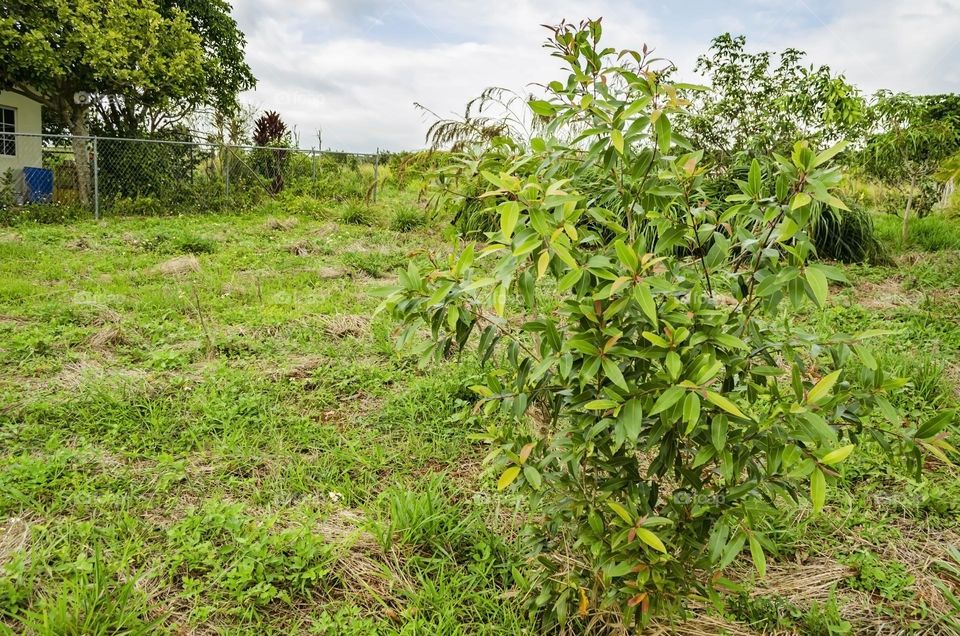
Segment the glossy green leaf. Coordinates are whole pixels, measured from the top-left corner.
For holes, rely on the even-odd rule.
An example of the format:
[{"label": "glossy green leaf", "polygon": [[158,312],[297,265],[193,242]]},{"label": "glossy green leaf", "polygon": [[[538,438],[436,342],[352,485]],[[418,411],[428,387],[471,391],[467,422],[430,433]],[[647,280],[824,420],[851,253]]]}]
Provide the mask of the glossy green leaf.
[{"label": "glossy green leaf", "polygon": [[836,370],[821,379],[809,392],[807,396],[807,403],[812,404],[817,404],[822,402],[829,398],[831,392],[843,370]]},{"label": "glossy green leaf", "polygon": [[521,472],[521,466],[512,466],[507,468],[498,480],[497,487],[498,491],[502,491],[509,487],[514,482]]},{"label": "glossy green leaf", "polygon": [[647,545],[660,552],[666,554],[667,552],[665,545],[656,534],[644,527],[637,527],[636,532],[637,538]]}]

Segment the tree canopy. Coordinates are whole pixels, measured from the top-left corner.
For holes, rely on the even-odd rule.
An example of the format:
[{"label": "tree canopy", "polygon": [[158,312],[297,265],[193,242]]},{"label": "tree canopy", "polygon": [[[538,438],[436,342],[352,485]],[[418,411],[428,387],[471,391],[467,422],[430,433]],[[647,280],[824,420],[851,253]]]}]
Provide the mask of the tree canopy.
[{"label": "tree canopy", "polygon": [[0,6],[0,87],[13,90],[38,101],[48,109],[48,116],[59,120],[76,135],[86,132],[91,103],[77,103],[75,93],[93,93],[100,116],[116,132],[130,132],[130,128],[148,127],[164,114],[175,114],[203,105],[230,111],[236,104],[236,93],[254,85],[255,80],[243,59],[244,38],[230,15],[230,5],[220,0],[40,0],[36,2],[11,2]]},{"label": "tree canopy", "polygon": [[693,143],[715,157],[743,152],[756,156],[773,152],[787,152],[796,139],[807,139],[816,145],[824,146],[859,133],[867,122],[865,101],[856,88],[825,65],[819,67],[805,66],[801,63],[804,52],[790,47],[779,53],[767,51],[751,53],[746,50],[746,37],[726,34],[714,38],[708,53],[698,58],[696,70],[708,80],[711,91],[695,94],[687,131]]}]

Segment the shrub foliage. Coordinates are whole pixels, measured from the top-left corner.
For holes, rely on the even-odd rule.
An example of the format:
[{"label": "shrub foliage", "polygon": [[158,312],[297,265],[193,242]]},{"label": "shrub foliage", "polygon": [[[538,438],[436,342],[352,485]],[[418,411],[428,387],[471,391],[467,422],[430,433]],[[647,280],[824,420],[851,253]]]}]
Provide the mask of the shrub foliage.
[{"label": "shrub foliage", "polygon": [[529,568],[513,574],[546,629],[575,620],[615,620],[632,625],[660,612],[675,611],[689,594],[715,595],[713,575],[747,551],[761,576],[776,545],[768,521],[779,502],[808,498],[815,514],[825,507],[827,485],[856,446],[872,439],[919,471],[923,450],[942,457],[947,444],[939,437],[951,414],[920,424],[904,421],[883,395],[904,385],[884,371],[864,341],[870,334],[818,337],[795,329],[783,314],[811,302],[823,306],[839,270],[807,261],[814,251],[810,229],[825,205],[843,206],[830,192],[841,177],[831,161],[842,145],[818,154],[800,142],[789,157],[774,156],[763,170],[756,160],[722,212],[703,205],[701,155],[672,133],[671,122],[686,105],[677,92],[688,87],[667,84],[648,53],[602,48],[600,21],[553,27],[547,47],[570,67],[567,79],[547,84],[548,99],[529,102],[532,112],[546,121],[538,138],[506,155],[493,143],[499,171],[480,170],[486,187],[476,204],[494,212],[499,224],[479,243],[465,243],[447,260],[432,256],[430,272],[411,263],[383,305],[405,323],[397,345],[410,347],[426,326],[433,338],[416,346],[425,361],[474,346],[490,367],[473,388],[501,490],[521,488],[537,515]]}]

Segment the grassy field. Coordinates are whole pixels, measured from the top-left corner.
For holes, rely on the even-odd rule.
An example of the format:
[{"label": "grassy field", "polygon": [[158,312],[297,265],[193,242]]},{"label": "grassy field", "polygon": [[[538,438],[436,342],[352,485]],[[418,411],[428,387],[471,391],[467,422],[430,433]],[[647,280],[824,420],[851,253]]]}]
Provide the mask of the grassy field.
[{"label": "grassy field", "polygon": [[[424,248],[445,249],[438,228],[417,226],[421,217],[397,204],[376,216],[357,208],[270,208],[236,216],[111,219],[98,223],[0,228],[0,631],[48,634],[178,633],[451,634],[534,633],[514,589],[525,511],[516,495],[498,495],[481,461],[485,451],[455,417],[471,397],[461,387],[477,369],[468,357],[423,370],[393,351],[389,319],[374,315],[377,288],[390,283],[396,269]],[[960,475],[933,460],[918,482],[867,446],[848,466],[823,515],[813,520],[806,506],[783,510],[778,543],[787,546],[759,582],[746,556],[731,575],[740,587],[717,612],[701,611],[677,633],[891,633],[960,633],[960,551]],[[853,285],[835,288],[830,308],[799,317],[825,333],[879,327],[896,331],[875,348],[912,383],[895,401],[912,417],[956,406],[960,397],[960,241],[907,246],[889,267],[847,267]]]}]

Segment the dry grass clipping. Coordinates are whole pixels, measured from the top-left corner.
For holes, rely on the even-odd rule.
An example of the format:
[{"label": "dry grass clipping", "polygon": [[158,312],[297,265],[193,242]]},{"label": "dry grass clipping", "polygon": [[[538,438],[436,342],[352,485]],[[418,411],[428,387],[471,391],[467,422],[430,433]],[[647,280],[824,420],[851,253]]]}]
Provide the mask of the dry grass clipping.
[{"label": "dry grass clipping", "polygon": [[369,319],[363,316],[348,314],[328,317],[321,323],[326,334],[335,338],[341,338],[349,336],[358,337],[362,337],[369,330]]},{"label": "dry grass clipping", "polygon": [[165,275],[177,275],[189,272],[196,272],[201,269],[199,261],[194,255],[185,255],[168,260],[156,266],[149,271],[152,273],[157,273]]},{"label": "dry grass clipping", "polygon": [[293,364],[286,368],[278,370],[271,374],[275,378],[298,379],[305,379],[309,377],[313,371],[321,366],[324,362],[325,358],[321,356],[302,356],[291,359]]},{"label": "dry grass clipping", "polygon": [[286,219],[280,220],[270,216],[265,222],[266,229],[273,231],[287,231],[292,229],[298,225],[298,219],[294,217],[289,217]]},{"label": "dry grass clipping", "polygon": [[83,237],[79,237],[67,241],[64,245],[66,249],[68,249],[80,251],[93,249],[94,245],[87,239]]},{"label": "dry grass clipping", "polygon": [[818,557],[802,563],[794,564],[772,564],[768,566],[766,575],[751,591],[751,596],[778,596],[799,607],[809,607],[813,602],[822,603],[828,600],[831,592],[838,583],[844,579],[855,575],[855,571],[851,568],[828,558]]},{"label": "dry grass clipping", "polygon": [[415,585],[403,573],[402,556],[394,550],[386,553],[372,534],[363,528],[364,520],[361,514],[348,509],[339,509],[318,524],[316,531],[327,542],[338,547],[338,558],[333,566],[333,572],[342,582],[345,591],[369,610],[385,609],[388,615],[394,613],[392,608],[399,608],[401,601],[395,591],[402,587],[412,589]]},{"label": "dry grass clipping", "polygon": [[854,289],[854,297],[857,303],[865,309],[879,311],[901,307],[917,307],[920,303],[921,295],[915,292],[908,292],[902,289],[902,282],[897,278],[891,278],[879,283],[874,283],[866,281],[859,283]]},{"label": "dry grass clipping", "polygon": [[0,526],[0,567],[4,566],[13,560],[14,556],[22,553],[28,548],[30,533],[30,529],[29,524],[22,518],[18,517],[14,517],[9,519]]},{"label": "dry grass clipping", "polygon": [[287,251],[296,256],[304,257],[309,255],[313,251],[314,247],[312,244],[305,240],[301,240],[294,243],[287,248]]},{"label": "dry grass clipping", "polygon": [[654,621],[646,633],[652,636],[715,636],[719,635],[734,636],[757,636],[758,633],[741,624],[733,622],[722,617],[708,614],[705,609],[703,615],[695,610],[695,616],[681,622],[669,623],[662,621]]},{"label": "dry grass clipping", "polygon": [[119,325],[106,325],[94,334],[88,340],[88,345],[94,349],[109,349],[127,343],[128,341],[122,329]]},{"label": "dry grass clipping", "polygon": [[[882,550],[881,555],[904,564],[909,574],[914,577],[914,588],[917,598],[922,600],[928,607],[941,614],[949,613],[953,608],[933,582],[938,579],[942,582],[948,582],[945,578],[939,578],[936,565],[937,561],[950,561],[947,551],[947,546],[960,546],[960,533],[952,529],[932,529],[904,520],[898,523],[903,540],[892,541]],[[954,589],[954,593],[960,593],[960,589]]]},{"label": "dry grass clipping", "polygon": [[317,272],[320,279],[327,280],[349,277],[352,275],[349,269],[330,267],[322,267]]},{"label": "dry grass clipping", "polygon": [[332,235],[338,232],[340,228],[338,223],[330,221],[324,224],[317,229],[314,234],[326,236]]}]

